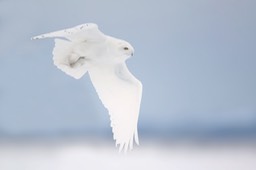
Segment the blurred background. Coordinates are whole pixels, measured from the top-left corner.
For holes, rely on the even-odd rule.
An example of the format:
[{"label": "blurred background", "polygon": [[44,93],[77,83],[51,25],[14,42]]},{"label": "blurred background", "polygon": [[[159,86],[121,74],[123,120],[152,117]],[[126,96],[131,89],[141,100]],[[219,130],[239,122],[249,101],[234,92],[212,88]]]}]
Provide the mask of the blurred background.
[{"label": "blurred background", "polygon": [[[161,0],[155,1],[137,0],[110,0],[106,1],[94,0],[75,0],[71,1],[51,0],[26,0],[22,1],[14,0],[0,0],[0,169],[10,170],[21,169],[63,169],[108,169],[196,169],[255,169],[256,151],[256,54],[255,46],[256,42],[256,0]],[[127,61],[128,66],[133,74],[143,83],[144,87],[139,123],[139,133],[141,145],[125,156],[118,154],[113,142],[108,113],[101,103],[87,75],[78,81],[69,77],[54,66],[52,60],[53,39],[47,39],[39,41],[31,41],[30,38],[36,35],[75,26],[87,22],[97,23],[101,31],[108,35],[123,39],[131,43],[135,49],[135,56]]]}]

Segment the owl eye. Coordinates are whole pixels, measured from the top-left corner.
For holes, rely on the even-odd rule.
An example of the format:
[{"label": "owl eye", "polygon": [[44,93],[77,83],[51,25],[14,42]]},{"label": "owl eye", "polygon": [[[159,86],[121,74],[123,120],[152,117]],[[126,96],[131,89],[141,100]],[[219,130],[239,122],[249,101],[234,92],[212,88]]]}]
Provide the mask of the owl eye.
[{"label": "owl eye", "polygon": [[122,48],[125,50],[126,50],[130,49],[127,47]]}]

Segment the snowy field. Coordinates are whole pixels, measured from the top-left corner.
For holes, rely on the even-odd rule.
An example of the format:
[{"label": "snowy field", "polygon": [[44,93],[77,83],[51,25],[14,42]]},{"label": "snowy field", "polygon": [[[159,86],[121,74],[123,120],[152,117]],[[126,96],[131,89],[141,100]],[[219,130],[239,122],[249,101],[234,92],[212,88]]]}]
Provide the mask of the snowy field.
[{"label": "snowy field", "polygon": [[140,147],[136,147],[133,151],[126,154],[119,154],[117,150],[110,141],[105,143],[98,139],[89,142],[85,139],[77,139],[56,140],[1,140],[0,145],[0,170],[93,170],[135,170],[140,169],[155,170],[256,170],[256,146],[255,141],[245,142],[183,142],[185,141],[162,142],[144,141]]}]

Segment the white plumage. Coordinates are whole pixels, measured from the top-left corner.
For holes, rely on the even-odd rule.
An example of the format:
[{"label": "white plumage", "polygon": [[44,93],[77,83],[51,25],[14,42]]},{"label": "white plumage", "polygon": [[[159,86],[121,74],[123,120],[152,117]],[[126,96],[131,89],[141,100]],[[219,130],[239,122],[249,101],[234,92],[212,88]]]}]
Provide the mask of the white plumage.
[{"label": "white plumage", "polygon": [[128,42],[105,35],[99,31],[97,24],[89,23],[88,24],[84,24],[71,28],[41,35],[32,38],[32,39],[55,38],[55,46],[53,50],[53,60],[55,65],[61,70],[67,74],[77,79],[81,78],[87,71],[97,92],[99,97],[106,108],[108,109],[111,121],[111,125],[113,133],[113,137],[116,141],[116,145],[119,145],[119,151],[126,151],[133,148],[133,140],[139,145],[137,127],[142,91],[142,83],[130,73],[125,62],[129,57],[133,55],[134,49]]}]

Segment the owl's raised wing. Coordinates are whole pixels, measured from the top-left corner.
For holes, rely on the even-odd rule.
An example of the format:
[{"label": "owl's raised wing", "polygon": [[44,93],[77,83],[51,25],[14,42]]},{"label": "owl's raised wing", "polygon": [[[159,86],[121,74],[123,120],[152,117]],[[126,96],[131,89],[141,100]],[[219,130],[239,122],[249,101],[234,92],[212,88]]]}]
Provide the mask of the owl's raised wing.
[{"label": "owl's raised wing", "polygon": [[91,80],[102,102],[109,112],[114,141],[116,139],[116,145],[119,145],[119,151],[123,150],[126,152],[128,148],[133,149],[133,141],[135,140],[136,143],[139,144],[138,136],[137,127],[142,91],[142,86],[141,82],[134,77],[129,71],[125,63],[124,63],[111,66],[90,67],[88,70]]},{"label": "owl's raised wing", "polygon": [[[33,40],[47,38],[56,38],[55,41],[55,46],[53,50],[53,56],[54,64],[61,70],[67,74],[77,79],[81,78],[87,71],[85,64],[84,65],[86,56],[81,51],[78,47],[82,44],[89,44],[95,42],[100,42],[105,40],[106,36],[99,30],[97,25],[93,23],[85,23],[87,24],[83,24],[70,28],[53,32],[48,33],[36,36],[32,38]],[[91,50],[89,49],[85,49],[84,51],[87,50]],[[58,39],[60,38],[66,38],[64,39]]]},{"label": "owl's raised wing", "polygon": [[36,36],[32,38],[33,40],[37,39],[50,38],[60,37],[61,38],[65,38],[69,40],[74,42],[93,41],[99,41],[104,40],[106,36],[99,30],[97,25],[93,23],[86,23],[70,28],[61,30],[40,35]]}]

